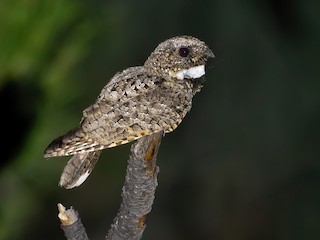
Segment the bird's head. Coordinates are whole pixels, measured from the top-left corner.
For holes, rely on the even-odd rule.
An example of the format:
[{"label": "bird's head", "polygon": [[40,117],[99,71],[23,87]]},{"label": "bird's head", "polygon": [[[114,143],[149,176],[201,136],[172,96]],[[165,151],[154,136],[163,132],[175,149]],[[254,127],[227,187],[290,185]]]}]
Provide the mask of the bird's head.
[{"label": "bird's head", "polygon": [[207,60],[214,57],[214,55],[210,48],[202,41],[194,37],[188,36],[179,36],[167,40],[159,44],[146,61],[144,65],[147,70],[151,73],[156,76],[158,76],[168,80],[181,80],[186,79],[193,80],[197,79],[201,77],[205,74],[205,65]]}]

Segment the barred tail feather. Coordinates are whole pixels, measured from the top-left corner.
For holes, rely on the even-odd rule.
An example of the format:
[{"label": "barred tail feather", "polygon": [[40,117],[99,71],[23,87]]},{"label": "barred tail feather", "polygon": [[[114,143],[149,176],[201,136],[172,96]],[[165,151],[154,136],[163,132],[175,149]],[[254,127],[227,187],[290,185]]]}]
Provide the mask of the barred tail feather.
[{"label": "barred tail feather", "polygon": [[80,186],[87,178],[89,176],[98,160],[99,157],[101,153],[101,149],[100,151],[88,152],[81,154],[77,154],[72,157],[68,162],[63,171],[62,176],[61,174],[59,185],[64,188],[69,189]]},{"label": "barred tail feather", "polygon": [[46,158],[60,156],[67,156],[86,152],[90,152],[103,149],[105,147],[97,142],[87,137],[85,133],[79,128],[77,128],[70,131],[66,134],[57,138],[51,142],[49,146],[46,149],[44,153],[44,157]]}]

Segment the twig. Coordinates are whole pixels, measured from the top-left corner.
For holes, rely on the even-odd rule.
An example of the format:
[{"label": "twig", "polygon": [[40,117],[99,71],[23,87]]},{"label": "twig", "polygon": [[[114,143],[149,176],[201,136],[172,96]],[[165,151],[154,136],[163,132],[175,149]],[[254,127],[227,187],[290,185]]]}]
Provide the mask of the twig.
[{"label": "twig", "polygon": [[59,203],[58,206],[59,213],[58,216],[60,220],[61,224],[61,228],[64,232],[65,236],[67,240],[89,240],[85,229],[82,223],[80,218],[78,216],[78,212],[76,211],[71,207],[70,209],[66,210],[66,209],[63,205]]}]

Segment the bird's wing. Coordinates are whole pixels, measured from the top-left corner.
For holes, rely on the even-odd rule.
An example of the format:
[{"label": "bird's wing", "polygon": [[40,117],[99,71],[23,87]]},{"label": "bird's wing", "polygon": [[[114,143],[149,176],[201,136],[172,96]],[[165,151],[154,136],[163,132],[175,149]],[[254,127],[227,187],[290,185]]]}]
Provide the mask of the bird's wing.
[{"label": "bird's wing", "polygon": [[107,136],[104,134],[96,139],[93,135],[99,135],[99,132],[104,131],[111,131],[117,126],[112,124],[113,122],[117,122],[122,115],[121,112],[126,102],[155,88],[156,77],[150,77],[143,67],[133,67],[116,74],[102,90],[95,103],[83,111],[83,116],[80,123],[80,126],[57,138],[51,142],[44,152],[44,157],[46,158],[58,156],[64,156],[99,150],[106,148],[105,143],[111,144],[112,140],[105,139],[102,141],[97,141]]},{"label": "bird's wing", "polygon": [[[134,93],[121,96],[112,106],[105,104],[104,99],[97,101],[95,105],[91,106],[91,109],[87,109],[81,124],[82,129],[88,136],[107,148],[121,145],[139,138],[159,131],[170,132],[178,126],[190,108],[192,98],[182,90],[172,88],[167,86],[164,81],[160,81],[156,84],[154,80],[152,85],[146,88],[138,85],[139,90],[134,90]],[[106,106],[111,107],[108,110]]]},{"label": "bird's wing", "polygon": [[76,128],[71,130],[65,134],[53,140],[45,150],[44,153],[44,157],[47,158],[61,156],[66,156],[71,155],[100,150],[104,148],[106,148],[105,147],[101,145],[96,141],[95,141],[84,133],[80,126]]},{"label": "bird's wing", "polygon": [[124,144],[150,134],[161,131],[168,132],[172,131],[178,126],[189,109],[187,106],[191,105],[191,99],[186,98],[186,94],[173,89],[165,85],[163,81],[151,76],[144,71],[142,67],[135,67],[124,71],[116,75],[106,87],[102,91],[94,104],[84,110],[82,119],[78,128],[53,141],[45,151],[45,157],[72,155],[87,152],[95,151]]}]

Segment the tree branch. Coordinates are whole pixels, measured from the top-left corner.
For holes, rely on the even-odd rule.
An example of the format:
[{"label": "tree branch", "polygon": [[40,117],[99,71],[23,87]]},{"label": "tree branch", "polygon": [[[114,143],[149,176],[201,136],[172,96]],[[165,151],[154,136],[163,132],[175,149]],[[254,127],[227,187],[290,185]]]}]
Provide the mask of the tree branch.
[{"label": "tree branch", "polygon": [[156,165],[156,158],[161,142],[163,131],[149,136],[147,136],[140,139],[131,147],[131,156],[129,157],[124,186],[122,190],[122,202],[117,215],[115,218],[113,223],[110,228],[106,240],[125,239],[133,239],[131,240],[141,239],[145,226],[146,215],[151,211],[157,185],[157,176],[159,169]]},{"label": "tree branch", "polygon": [[89,240],[85,229],[82,223],[80,218],[78,216],[78,212],[76,211],[71,207],[70,209],[66,210],[66,209],[63,205],[59,203],[58,206],[59,213],[58,216],[60,220],[61,224],[61,228],[64,232],[65,236],[67,240]]},{"label": "tree branch", "polygon": [[[152,135],[141,138],[131,146],[131,154],[128,161],[124,185],[122,189],[122,202],[113,223],[110,228],[106,237],[107,240],[126,240],[124,239],[136,240],[141,239],[145,226],[146,215],[151,211],[157,185],[157,176],[159,169],[156,165],[156,158],[161,142],[163,131]],[[61,227],[64,232],[67,239],[70,240],[87,240],[88,238],[77,212],[73,209],[66,210],[61,204],[58,204],[59,212],[59,216],[61,223]]]}]

